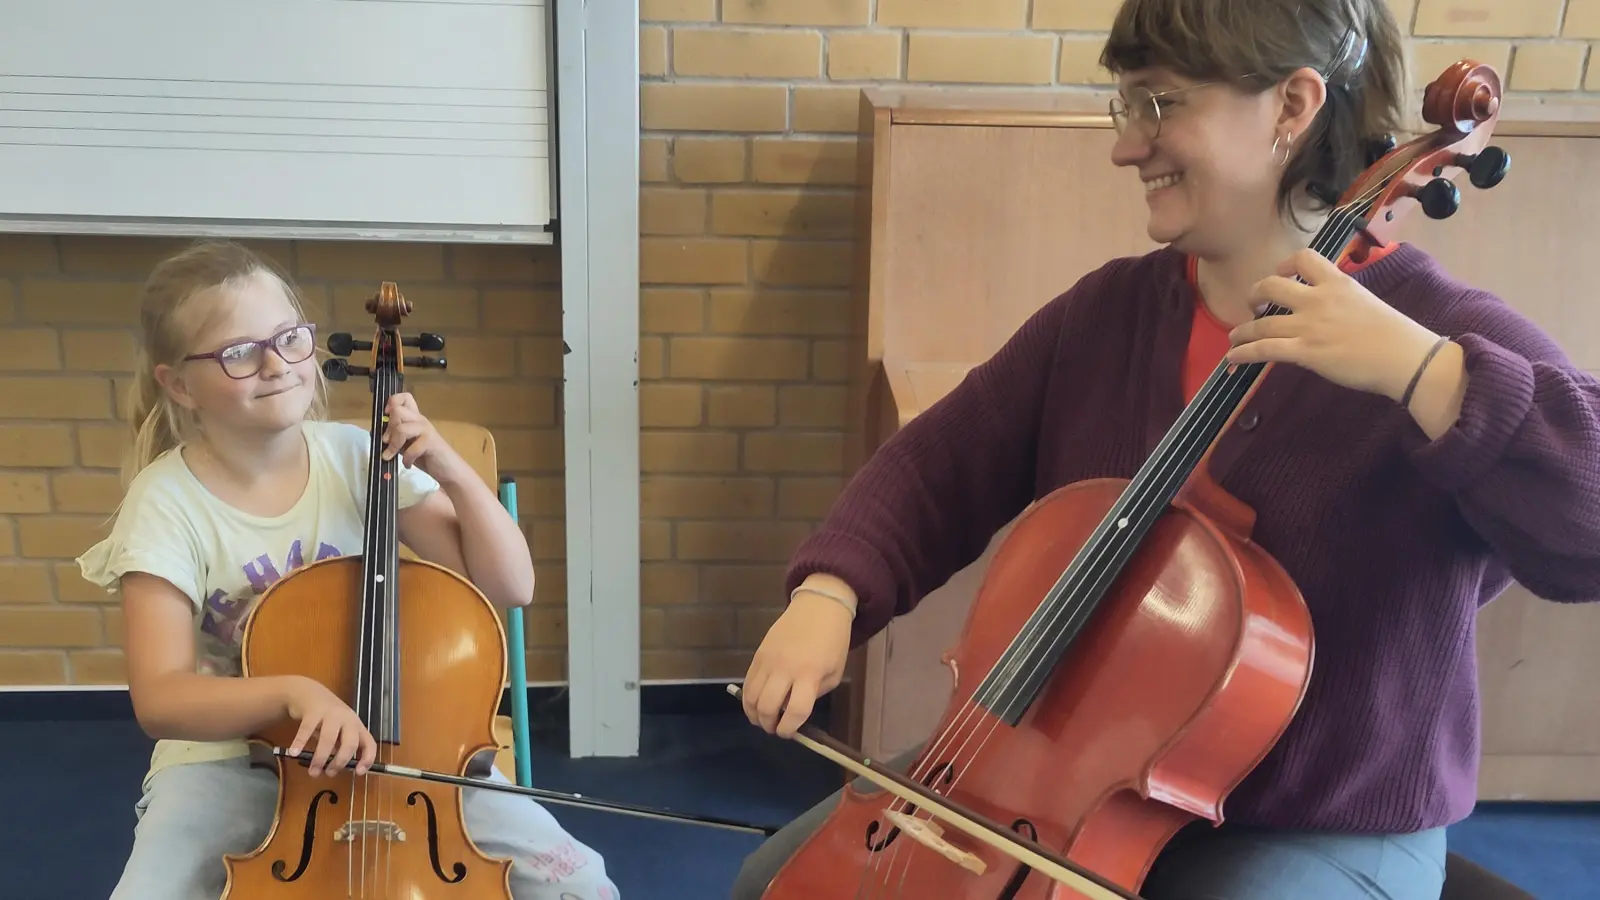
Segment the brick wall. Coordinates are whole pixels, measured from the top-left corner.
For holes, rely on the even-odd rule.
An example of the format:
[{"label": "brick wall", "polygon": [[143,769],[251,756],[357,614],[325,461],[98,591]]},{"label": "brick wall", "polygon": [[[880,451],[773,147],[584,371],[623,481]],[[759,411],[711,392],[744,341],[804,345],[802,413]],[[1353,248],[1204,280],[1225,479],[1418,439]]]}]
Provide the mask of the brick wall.
[{"label": "brick wall", "polygon": [[[1115,0],[642,0],[641,322],[644,676],[650,678],[737,676],[781,604],[782,563],[838,493],[845,400],[847,306],[853,232],[854,129],[859,88],[875,81],[1042,87],[1103,84],[1094,61]],[[95,539],[118,496],[115,469],[127,426],[120,416],[129,373],[134,290],[152,262],[174,243],[158,240],[0,237],[0,683],[121,682],[120,612],[78,578],[70,560]],[[502,468],[518,476],[523,520],[540,566],[541,600],[529,613],[530,678],[560,678],[564,627],[562,443],[556,412],[560,377],[558,266],[551,250],[315,243],[265,245],[303,282],[324,330],[370,328],[360,302],[380,278],[396,280],[419,307],[406,326],[445,334],[450,372],[418,375],[416,392],[428,413],[485,423],[498,438]],[[1499,67],[1512,92],[1600,93],[1600,65],[1588,65],[1600,31],[1600,0],[1390,0],[1412,35],[1418,68],[1432,74],[1460,55],[1471,55]],[[336,392],[340,415],[361,416],[365,388],[347,384]]]}]

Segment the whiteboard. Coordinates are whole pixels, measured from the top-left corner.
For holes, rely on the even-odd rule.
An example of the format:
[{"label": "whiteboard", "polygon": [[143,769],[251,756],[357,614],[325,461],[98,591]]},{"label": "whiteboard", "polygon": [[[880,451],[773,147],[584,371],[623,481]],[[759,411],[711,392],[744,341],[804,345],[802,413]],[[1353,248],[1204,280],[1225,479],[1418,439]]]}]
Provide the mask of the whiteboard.
[{"label": "whiteboard", "polygon": [[254,235],[281,237],[551,242],[550,11],[539,0],[0,0],[0,231]]}]

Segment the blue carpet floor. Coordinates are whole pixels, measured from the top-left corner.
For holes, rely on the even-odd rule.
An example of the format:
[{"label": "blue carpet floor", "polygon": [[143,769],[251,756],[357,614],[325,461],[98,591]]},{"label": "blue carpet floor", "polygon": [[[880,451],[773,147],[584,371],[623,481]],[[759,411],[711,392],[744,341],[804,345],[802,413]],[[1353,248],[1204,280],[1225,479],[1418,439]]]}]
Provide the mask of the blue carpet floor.
[{"label": "blue carpet floor", "polygon": [[[0,818],[0,895],[10,900],[103,900],[113,887],[131,842],[132,810],[151,744],[132,721],[116,719],[57,721],[35,718],[0,720],[0,792],[7,814]],[[782,824],[838,786],[837,770],[802,747],[764,735],[737,715],[699,714],[648,714],[643,725],[640,758],[568,760],[564,740],[558,733],[537,734],[533,771],[539,786],[613,800],[765,824]],[[744,855],[759,843],[760,836],[552,805],[551,810],[571,832],[603,853],[626,900],[724,900]],[[1509,878],[1543,900],[1600,899],[1600,806],[1487,806],[1451,831],[1452,849]]]}]

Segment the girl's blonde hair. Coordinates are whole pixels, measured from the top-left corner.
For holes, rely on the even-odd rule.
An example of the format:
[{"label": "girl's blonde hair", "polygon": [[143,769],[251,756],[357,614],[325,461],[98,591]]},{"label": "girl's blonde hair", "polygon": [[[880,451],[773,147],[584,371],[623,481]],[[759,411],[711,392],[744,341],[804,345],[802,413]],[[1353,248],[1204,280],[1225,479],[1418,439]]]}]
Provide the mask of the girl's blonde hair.
[{"label": "girl's blonde hair", "polygon": [[[132,444],[123,464],[122,477],[124,486],[155,459],[199,435],[200,425],[193,413],[173,401],[154,376],[157,365],[178,366],[193,349],[190,344],[194,336],[182,323],[204,321],[205,317],[186,316],[191,300],[210,289],[233,286],[259,274],[277,279],[300,320],[306,320],[302,299],[287,272],[270,259],[257,254],[239,243],[204,239],[159,263],[143,285],[140,301],[141,340],[136,362],[137,375],[131,393]],[[319,366],[309,419],[321,420],[327,416],[327,385]]]}]

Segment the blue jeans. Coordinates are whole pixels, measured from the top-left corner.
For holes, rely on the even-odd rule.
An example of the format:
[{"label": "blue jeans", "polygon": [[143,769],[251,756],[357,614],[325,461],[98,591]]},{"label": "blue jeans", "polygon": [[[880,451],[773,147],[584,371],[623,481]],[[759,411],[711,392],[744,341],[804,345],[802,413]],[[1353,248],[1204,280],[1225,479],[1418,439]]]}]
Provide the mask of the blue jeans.
[{"label": "blue jeans", "polygon": [[1321,900],[1439,900],[1443,887],[1447,837],[1443,828],[1409,834],[1345,834],[1272,831],[1224,824],[1220,829],[1203,822],[1182,830],[1164,849],[1139,893],[1148,900],[1287,900],[1294,897]]},{"label": "blue jeans", "polygon": [[[1277,832],[1230,825],[1214,828],[1208,823],[1197,823],[1181,831],[1167,845],[1138,893],[1147,900],[1439,900],[1442,891],[1446,853],[1446,836],[1443,828],[1413,834],[1385,835]],[[840,794],[834,793],[772,836],[747,857],[730,894],[731,900],[758,900],[777,871],[836,806]],[[916,750],[891,761],[888,766],[902,772],[915,760]],[[869,781],[857,778],[853,787],[862,792],[879,792]]]}]

